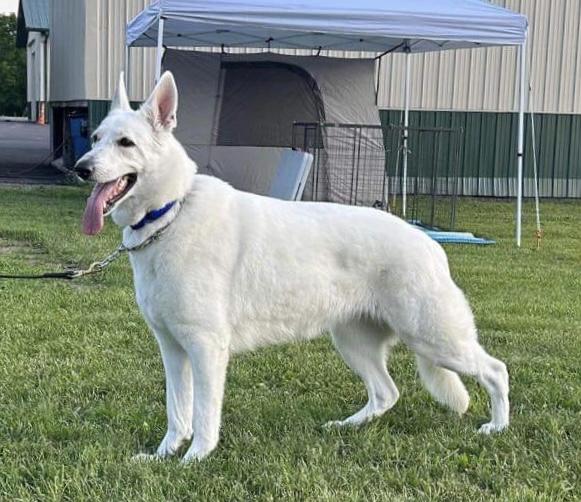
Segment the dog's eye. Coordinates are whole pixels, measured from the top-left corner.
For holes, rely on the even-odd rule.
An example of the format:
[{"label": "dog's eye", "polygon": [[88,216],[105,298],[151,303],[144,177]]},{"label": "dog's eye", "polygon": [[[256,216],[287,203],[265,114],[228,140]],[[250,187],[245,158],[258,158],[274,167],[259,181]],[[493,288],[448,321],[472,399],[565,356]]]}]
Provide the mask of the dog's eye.
[{"label": "dog's eye", "polygon": [[130,147],[135,146],[135,143],[128,138],[124,137],[123,137],[117,141],[118,145],[124,147]]},{"label": "dog's eye", "polygon": [[94,134],[91,137],[91,141],[93,145],[98,142],[100,138],[99,137],[98,135]]}]

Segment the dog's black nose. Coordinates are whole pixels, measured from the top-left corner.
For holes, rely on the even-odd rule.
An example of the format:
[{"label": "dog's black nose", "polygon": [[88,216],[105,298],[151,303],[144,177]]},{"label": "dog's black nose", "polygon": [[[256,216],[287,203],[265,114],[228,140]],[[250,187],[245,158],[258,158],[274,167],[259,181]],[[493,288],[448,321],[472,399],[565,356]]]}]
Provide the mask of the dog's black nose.
[{"label": "dog's black nose", "polygon": [[92,174],[93,170],[89,160],[81,160],[75,165],[74,169],[75,173],[83,180],[88,180]]}]

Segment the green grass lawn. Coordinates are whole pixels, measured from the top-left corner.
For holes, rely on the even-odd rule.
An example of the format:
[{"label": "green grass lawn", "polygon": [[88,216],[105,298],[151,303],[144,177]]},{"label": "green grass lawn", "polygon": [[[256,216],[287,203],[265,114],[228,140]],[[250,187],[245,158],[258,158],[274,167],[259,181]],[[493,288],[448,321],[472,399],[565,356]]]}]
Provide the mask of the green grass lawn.
[{"label": "green grass lawn", "polygon": [[[328,420],[346,417],[361,407],[367,397],[359,380],[349,371],[325,338],[309,343],[278,347],[234,358],[229,369],[221,440],[217,450],[205,461],[184,467],[174,460],[148,464],[133,464],[129,458],[138,451],[153,451],[165,432],[164,380],[161,360],[154,340],[140,316],[134,300],[129,265],[125,256],[100,276],[72,282],[0,281],[0,500],[428,500],[572,500],[581,496],[581,202],[544,202],[542,208],[546,234],[540,251],[535,251],[532,205],[526,204],[523,248],[517,251],[512,240],[514,206],[511,201],[461,200],[457,226],[498,240],[498,245],[487,247],[447,246],[453,274],[472,302],[484,347],[507,363],[511,377],[512,425],[506,432],[487,438],[475,433],[489,415],[486,393],[471,380],[466,380],[472,399],[468,413],[462,419],[436,404],[420,386],[411,355],[400,345],[389,364],[402,396],[396,406],[382,418],[357,430],[325,430],[320,426]],[[60,268],[62,264],[86,264],[105,255],[119,243],[119,231],[109,222],[102,236],[88,239],[79,230],[87,188],[0,188],[0,272],[35,272]]]}]

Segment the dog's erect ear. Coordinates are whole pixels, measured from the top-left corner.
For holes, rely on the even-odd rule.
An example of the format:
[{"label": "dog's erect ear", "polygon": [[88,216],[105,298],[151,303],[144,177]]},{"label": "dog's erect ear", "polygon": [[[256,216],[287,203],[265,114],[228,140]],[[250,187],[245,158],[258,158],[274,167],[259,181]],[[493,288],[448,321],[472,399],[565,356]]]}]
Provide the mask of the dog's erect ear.
[{"label": "dog's erect ear", "polygon": [[111,105],[111,110],[117,110],[115,109],[125,110],[129,110],[131,109],[127,95],[126,90],[124,78],[124,72],[121,72],[118,83],[117,88],[113,97]]},{"label": "dog's erect ear", "polygon": [[148,99],[142,108],[155,129],[161,129],[172,130],[177,124],[176,116],[178,100],[178,93],[174,78],[171,72],[165,71]]}]

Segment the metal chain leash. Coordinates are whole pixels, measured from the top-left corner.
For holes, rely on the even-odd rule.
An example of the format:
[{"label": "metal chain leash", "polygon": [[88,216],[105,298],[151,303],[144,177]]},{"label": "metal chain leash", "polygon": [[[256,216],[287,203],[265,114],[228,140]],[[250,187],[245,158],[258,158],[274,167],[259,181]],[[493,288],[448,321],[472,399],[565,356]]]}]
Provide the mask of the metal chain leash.
[{"label": "metal chain leash", "polygon": [[123,254],[142,250],[150,245],[160,239],[163,234],[173,222],[175,218],[160,228],[142,242],[132,247],[127,247],[122,243],[111,253],[102,260],[91,263],[87,269],[67,269],[61,272],[49,272],[36,275],[0,274],[0,279],[62,279],[71,280],[101,272],[117,259]]},{"label": "metal chain leash", "polygon": [[86,269],[75,269],[64,271],[69,274],[67,278],[74,279],[93,274],[100,272],[106,268],[127,250],[123,244],[122,244],[110,254],[101,261],[94,262]]},{"label": "metal chain leash", "polygon": [[122,243],[118,248],[102,260],[94,262],[85,269],[67,269],[61,272],[49,272],[35,275],[5,274],[0,274],[0,279],[65,279],[70,280],[97,273],[102,271],[120,256],[120,255],[128,250]]}]

